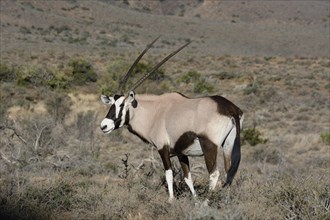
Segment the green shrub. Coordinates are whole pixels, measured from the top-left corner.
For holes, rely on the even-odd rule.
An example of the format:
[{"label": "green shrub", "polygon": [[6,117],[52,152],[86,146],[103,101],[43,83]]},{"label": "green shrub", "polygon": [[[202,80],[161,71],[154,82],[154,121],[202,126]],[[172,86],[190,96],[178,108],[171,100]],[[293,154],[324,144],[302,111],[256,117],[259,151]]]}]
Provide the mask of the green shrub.
[{"label": "green shrub", "polygon": [[321,137],[323,143],[328,144],[326,145],[330,145],[330,132],[323,132],[325,133],[321,133],[320,137]]},{"label": "green shrub", "polygon": [[72,81],[73,84],[79,85],[83,85],[90,82],[96,82],[97,80],[97,75],[94,69],[90,63],[82,59],[76,59],[69,62],[69,67],[71,67]]},{"label": "green shrub", "polygon": [[180,82],[188,84],[189,83],[193,83],[200,80],[201,76],[201,74],[196,71],[189,71],[188,73],[182,76],[178,79],[179,84]]},{"label": "green shrub", "polygon": [[53,75],[52,79],[51,79],[47,82],[48,86],[49,86],[53,89],[67,89],[69,86],[70,82],[72,79],[63,72],[61,71],[57,71],[55,75]]},{"label": "green shrub", "polygon": [[54,27],[54,29],[57,33],[58,34],[62,33],[63,32],[67,32],[71,31],[71,28],[67,25],[63,25],[59,27]]},{"label": "green shrub", "polygon": [[217,76],[218,78],[222,80],[228,79],[232,79],[236,77],[237,77],[238,74],[236,73],[224,71],[220,72],[217,74]]},{"label": "green shrub", "polygon": [[[136,75],[140,75],[140,76],[144,75],[150,71],[153,67],[153,65],[149,63],[141,62],[139,63],[138,63],[134,70],[133,74]],[[164,80],[165,76],[165,71],[161,68],[160,68],[154,72],[149,78],[150,80],[155,81],[160,81]]]},{"label": "green shrub", "polygon": [[17,84],[21,86],[32,86],[36,87],[48,85],[46,83],[54,77],[54,73],[50,70],[46,68],[31,66],[33,67],[29,67],[23,71],[18,72],[17,77]]},{"label": "green shrub", "polygon": [[68,88],[72,80],[65,71],[59,70],[54,71],[44,67],[31,66],[25,67],[22,69],[11,67],[6,66],[8,65],[1,65],[0,70],[0,81],[9,82],[13,82],[15,81],[17,85],[22,86],[45,87],[43,86],[49,87],[53,89],[64,89]]},{"label": "green shrub", "polygon": [[206,93],[212,93],[214,89],[213,85],[209,83],[204,79],[200,79],[195,85],[194,88],[194,92],[197,93],[205,94]]},{"label": "green shrub", "polygon": [[56,92],[52,92],[48,94],[47,93],[47,98],[45,101],[47,107],[47,111],[51,114],[55,122],[63,122],[63,121],[65,118],[66,114],[70,112],[70,108],[71,100],[69,96],[63,93]]},{"label": "green shrub", "polygon": [[268,140],[266,139],[261,138],[261,134],[260,131],[255,128],[246,128],[248,129],[244,129],[242,133],[243,137],[243,141],[242,139],[243,144],[249,143],[252,146],[254,146],[258,144],[262,144],[267,143]]},{"label": "green shrub", "polygon": [[[10,94],[12,93],[13,89],[11,84],[7,84],[3,83],[4,84],[0,84],[0,105],[0,124],[4,122],[7,118],[7,113],[6,115],[8,108],[9,108],[13,105],[12,104],[15,100],[14,101]],[[2,92],[5,91],[7,92]]]},{"label": "green shrub", "polygon": [[[132,64],[128,63],[121,59],[116,59],[108,65],[107,69],[107,73],[102,77],[102,82],[106,82],[101,85],[101,92],[104,94],[112,94],[118,92],[119,86],[119,82],[129,69]],[[126,89],[129,89],[133,85],[143,76],[150,71],[153,67],[152,63],[139,62],[134,69],[126,84]],[[153,73],[149,78],[152,81],[159,82],[165,80],[165,71],[161,68]]]},{"label": "green shrub", "polygon": [[28,27],[22,26],[21,28],[20,26],[19,32],[25,35],[26,34],[31,34],[32,33],[30,29]]},{"label": "green shrub", "polygon": [[251,94],[252,93],[256,94],[258,91],[260,87],[259,83],[257,82],[252,82],[254,83],[250,83],[249,86],[248,84],[244,90],[244,94],[247,95]]},{"label": "green shrub", "polygon": [[77,85],[83,85],[90,82],[97,82],[97,75],[90,63],[84,60],[80,59],[76,59],[71,61],[66,65],[57,69],[50,69],[46,67],[34,66],[25,66],[22,68],[15,67],[4,64],[0,64],[0,81],[5,82],[16,82],[17,85],[22,86],[45,87],[43,86],[49,87],[53,89],[65,89],[69,88],[70,84]]},{"label": "green shrub", "polygon": [[178,83],[193,84],[193,90],[195,93],[199,93],[203,94],[208,93],[212,93],[214,90],[214,86],[211,84],[207,82],[205,78],[202,78],[201,74],[196,71],[189,71],[188,73],[180,77],[177,81]]},{"label": "green shrub", "polygon": [[15,81],[17,73],[18,70],[15,68],[11,66],[10,68],[8,65],[1,63],[0,64],[0,81],[5,82],[11,82]]},{"label": "green shrub", "polygon": [[101,94],[109,95],[112,95],[118,91],[119,87],[119,83],[120,79],[122,76],[127,70],[128,65],[126,64],[124,60],[120,59],[115,59],[109,64],[108,65],[106,69],[106,73],[103,74],[101,80],[99,81],[103,83],[99,86]]}]

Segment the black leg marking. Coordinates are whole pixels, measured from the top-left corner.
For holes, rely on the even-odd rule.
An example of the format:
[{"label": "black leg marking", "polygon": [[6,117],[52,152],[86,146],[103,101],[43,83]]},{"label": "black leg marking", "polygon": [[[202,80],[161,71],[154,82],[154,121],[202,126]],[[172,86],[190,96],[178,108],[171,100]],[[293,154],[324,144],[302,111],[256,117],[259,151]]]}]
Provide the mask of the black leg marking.
[{"label": "black leg marking", "polygon": [[178,158],[180,162],[182,169],[184,173],[184,177],[187,178],[188,178],[188,173],[190,172],[189,161],[188,157],[184,155],[178,155]]},{"label": "black leg marking", "polygon": [[194,132],[189,131],[182,134],[176,142],[174,146],[174,149],[175,153],[180,154],[188,147],[192,144],[193,144],[194,140],[197,136]]},{"label": "black leg marking", "polygon": [[168,146],[164,146],[161,150],[158,151],[161,157],[162,161],[164,165],[165,170],[167,170],[171,169],[170,153],[169,148]]},{"label": "black leg marking", "polygon": [[207,168],[209,173],[211,174],[212,173],[216,170],[217,166],[217,145],[215,144],[211,141],[205,136],[199,136],[200,143],[203,151],[206,165]]}]

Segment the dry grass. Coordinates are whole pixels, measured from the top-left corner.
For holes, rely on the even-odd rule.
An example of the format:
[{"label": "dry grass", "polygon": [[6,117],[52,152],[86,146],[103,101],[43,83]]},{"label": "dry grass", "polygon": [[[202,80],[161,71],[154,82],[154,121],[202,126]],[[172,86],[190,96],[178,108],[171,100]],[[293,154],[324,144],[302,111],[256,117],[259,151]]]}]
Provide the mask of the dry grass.
[{"label": "dry grass", "polygon": [[[98,124],[107,109],[99,104],[96,93],[92,95],[74,92],[46,91],[45,88],[35,89],[20,87],[11,96],[1,96],[5,104],[1,124],[1,171],[0,217],[13,219],[191,219],[330,219],[329,165],[330,167],[329,146],[324,137],[329,128],[329,122],[325,119],[329,114],[328,88],[325,80],[330,67],[321,59],[290,59],[274,58],[267,60],[260,58],[226,57],[221,59],[205,58],[210,65],[205,69],[205,78],[209,78],[217,93],[225,95],[240,105],[246,114],[245,129],[258,131],[259,138],[268,142],[259,142],[253,147],[247,142],[242,148],[242,163],[232,186],[212,193],[207,192],[208,178],[203,158],[193,158],[191,162],[195,186],[199,196],[196,200],[192,199],[188,188],[184,184],[178,163],[175,161],[175,191],[177,199],[172,205],[167,202],[167,192],[162,165],[158,153],[124,130],[105,136],[99,131]],[[178,73],[162,82],[170,86],[177,81]],[[193,97],[191,89],[183,84],[180,90]],[[17,103],[25,103],[16,114],[13,110]],[[226,74],[216,74],[217,65],[225,66],[221,69]],[[2,83],[1,88],[3,92],[13,83]],[[38,101],[34,104],[26,100],[27,96]],[[145,89],[152,88],[153,83],[146,83]],[[51,97],[56,97],[62,102],[54,103]],[[219,155],[219,165],[222,171],[222,159]],[[43,103],[43,108],[37,108],[38,103]],[[79,89],[95,88],[89,85]],[[254,89],[247,91],[250,85],[254,85]],[[56,105],[57,111],[56,115],[52,108]],[[58,120],[58,113],[65,116]],[[223,170],[220,179],[225,179]],[[205,207],[205,199],[210,200]],[[175,62],[172,68],[179,64]]]}]

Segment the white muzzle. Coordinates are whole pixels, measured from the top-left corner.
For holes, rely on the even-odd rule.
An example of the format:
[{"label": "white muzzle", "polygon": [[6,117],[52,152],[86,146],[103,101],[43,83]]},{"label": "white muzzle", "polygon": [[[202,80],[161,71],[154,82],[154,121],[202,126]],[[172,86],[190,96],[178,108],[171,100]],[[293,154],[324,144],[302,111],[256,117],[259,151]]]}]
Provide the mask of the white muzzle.
[{"label": "white muzzle", "polygon": [[103,132],[107,134],[114,130],[115,126],[114,121],[110,119],[106,118],[101,122],[101,123],[100,127]]}]

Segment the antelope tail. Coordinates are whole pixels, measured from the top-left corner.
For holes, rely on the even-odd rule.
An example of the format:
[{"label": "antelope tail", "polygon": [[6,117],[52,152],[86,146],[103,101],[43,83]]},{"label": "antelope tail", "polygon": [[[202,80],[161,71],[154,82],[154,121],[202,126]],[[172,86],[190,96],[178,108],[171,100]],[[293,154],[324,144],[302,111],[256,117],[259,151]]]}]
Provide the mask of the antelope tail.
[{"label": "antelope tail", "polygon": [[240,163],[241,157],[241,152],[240,133],[240,120],[238,116],[235,117],[236,132],[236,136],[233,147],[231,157],[231,165],[227,174],[226,182],[221,186],[223,187],[230,186],[237,171]]}]

